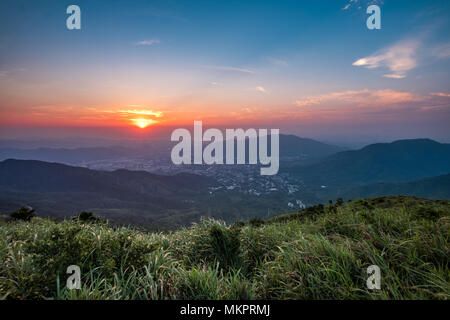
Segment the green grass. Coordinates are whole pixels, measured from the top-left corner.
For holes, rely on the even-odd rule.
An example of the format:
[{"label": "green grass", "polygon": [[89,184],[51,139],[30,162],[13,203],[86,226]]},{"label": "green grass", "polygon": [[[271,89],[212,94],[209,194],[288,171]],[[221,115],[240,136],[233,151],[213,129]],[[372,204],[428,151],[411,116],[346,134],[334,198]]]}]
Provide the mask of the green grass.
[{"label": "green grass", "polygon": [[[31,222],[12,222],[0,218],[0,298],[13,299],[450,299],[449,246],[450,202],[428,200],[409,197],[381,197],[353,201],[340,205],[318,206],[296,213],[276,217],[271,219],[228,225],[223,222],[209,219],[180,230],[167,233],[147,233],[129,228],[112,226],[105,223],[83,223],[75,221],[58,222],[47,219],[34,218]],[[80,266],[82,273],[82,288],[78,290],[66,290],[66,267],[74,264]],[[374,264],[381,268],[381,290],[366,289],[367,267]]]}]

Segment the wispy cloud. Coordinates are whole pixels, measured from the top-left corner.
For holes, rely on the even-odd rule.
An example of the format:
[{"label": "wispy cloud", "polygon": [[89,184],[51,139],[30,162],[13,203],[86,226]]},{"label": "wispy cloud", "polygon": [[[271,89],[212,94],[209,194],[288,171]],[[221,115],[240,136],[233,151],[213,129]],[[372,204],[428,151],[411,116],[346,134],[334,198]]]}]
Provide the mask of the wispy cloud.
[{"label": "wispy cloud", "polygon": [[151,45],[160,43],[160,40],[158,39],[151,39],[149,40],[144,40],[133,43],[136,45],[143,46],[151,46]]},{"label": "wispy cloud", "polygon": [[341,9],[343,10],[347,10],[353,5],[351,4],[355,4],[359,1],[357,0],[349,0],[349,2]]},{"label": "wispy cloud", "polygon": [[350,5],[351,7],[351,3],[349,3],[343,7],[342,10],[346,10],[349,9]]},{"label": "wispy cloud", "polygon": [[261,86],[257,86],[255,89],[260,92],[267,94],[268,93],[266,89],[265,88]]},{"label": "wispy cloud", "polygon": [[271,57],[267,57],[267,60],[272,64],[276,66],[283,67],[284,67],[288,66],[288,62],[286,60],[278,58]]},{"label": "wispy cloud", "polygon": [[417,66],[417,58],[416,56],[417,50],[420,46],[420,41],[411,40],[409,41],[403,41],[387,48],[381,50],[369,56],[359,59],[353,63],[353,66],[364,67],[369,69],[382,68],[386,68],[391,72],[383,76],[385,77],[395,79],[400,79],[406,77],[406,73]]},{"label": "wispy cloud", "polygon": [[322,100],[321,96],[318,96],[314,97],[308,97],[298,100],[295,101],[295,104],[300,107],[306,107],[319,104]]},{"label": "wispy cloud", "polygon": [[361,90],[351,90],[331,93],[303,98],[295,101],[295,104],[300,107],[305,107],[322,104],[335,105],[341,103],[356,106],[391,106],[413,102],[419,102],[425,100],[423,96],[409,92],[395,91],[390,89],[380,90],[374,90],[365,89]]},{"label": "wispy cloud", "polygon": [[251,74],[255,74],[255,72],[249,69],[242,68],[229,66],[213,66],[207,65],[202,67],[206,68],[221,71],[235,72]]},{"label": "wispy cloud", "polygon": [[14,69],[4,70],[0,70],[0,78],[5,78],[9,76],[15,75],[19,73],[25,72],[27,70],[24,68],[12,68]]},{"label": "wispy cloud", "polygon": [[118,111],[119,113],[124,114],[145,115],[148,116],[153,116],[158,118],[163,116],[163,112],[162,111],[144,110],[140,110],[134,109],[132,110],[122,110]]},{"label": "wispy cloud", "polygon": [[354,7],[358,9],[359,10],[367,8],[370,5],[376,4],[377,5],[383,5],[385,1],[381,0],[349,0],[348,3],[340,10],[347,10]]},{"label": "wispy cloud", "polygon": [[395,74],[384,74],[383,77],[393,79],[402,79],[406,77],[406,75],[402,74],[397,74],[393,73]]},{"label": "wispy cloud", "polygon": [[435,92],[433,93],[429,94],[433,96],[444,97],[450,97],[450,94],[449,93]]},{"label": "wispy cloud", "polygon": [[442,59],[450,57],[450,43],[446,43],[437,46],[432,49],[431,50],[431,55],[437,58]]}]

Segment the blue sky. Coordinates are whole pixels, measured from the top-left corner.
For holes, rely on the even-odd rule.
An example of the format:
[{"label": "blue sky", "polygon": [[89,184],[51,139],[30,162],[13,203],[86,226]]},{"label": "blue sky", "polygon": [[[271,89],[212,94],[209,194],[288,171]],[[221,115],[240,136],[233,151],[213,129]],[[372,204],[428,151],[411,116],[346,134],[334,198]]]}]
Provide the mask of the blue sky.
[{"label": "blue sky", "polygon": [[[383,130],[385,138],[427,136],[450,141],[450,133],[448,129],[450,82],[448,70],[450,66],[450,3],[444,0],[416,1],[391,0],[281,1],[36,1],[5,0],[0,3],[0,92],[5,98],[0,104],[0,113],[6,119],[0,125],[95,125],[93,119],[103,119],[113,124],[121,123],[112,113],[132,109],[160,111],[165,115],[157,120],[163,124],[188,122],[195,119],[218,123],[225,119],[244,125],[275,125],[287,132],[305,135],[318,135],[321,131],[327,140],[334,136],[374,135]],[[66,8],[73,3],[81,7],[82,29],[70,31],[65,28]],[[368,30],[366,26],[366,9],[372,3],[381,7],[382,30]],[[349,123],[359,129],[349,130]]]}]

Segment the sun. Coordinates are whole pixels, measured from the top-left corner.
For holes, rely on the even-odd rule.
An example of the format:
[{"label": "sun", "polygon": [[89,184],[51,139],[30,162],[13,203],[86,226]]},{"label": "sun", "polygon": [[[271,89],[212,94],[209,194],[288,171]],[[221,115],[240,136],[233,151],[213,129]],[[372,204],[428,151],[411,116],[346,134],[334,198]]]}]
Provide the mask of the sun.
[{"label": "sun", "polygon": [[139,118],[137,119],[129,119],[131,120],[133,124],[142,129],[143,129],[155,123],[157,123],[157,121],[150,119]]}]

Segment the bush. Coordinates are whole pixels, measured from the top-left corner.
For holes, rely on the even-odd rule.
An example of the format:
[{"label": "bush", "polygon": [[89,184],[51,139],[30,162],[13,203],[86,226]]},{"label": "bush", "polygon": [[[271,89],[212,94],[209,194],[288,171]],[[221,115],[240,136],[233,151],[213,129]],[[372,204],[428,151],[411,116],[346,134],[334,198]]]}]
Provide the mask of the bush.
[{"label": "bush", "polygon": [[265,222],[265,221],[259,218],[254,218],[249,221],[249,224],[254,227],[258,227],[264,224]]},{"label": "bush", "polygon": [[35,218],[35,209],[28,207],[23,207],[18,210],[14,212],[10,215],[13,219],[17,220],[30,221],[34,216]]},{"label": "bush", "polygon": [[240,247],[240,241],[238,235],[240,230],[232,229],[221,228],[217,226],[213,226],[209,232],[211,240],[211,244],[215,258],[221,268],[228,270],[234,268],[239,268],[242,264],[241,254]]},{"label": "bush", "polygon": [[74,219],[83,222],[99,222],[103,221],[101,218],[95,217],[93,213],[91,212],[82,211],[78,216],[74,217]]},{"label": "bush", "polygon": [[434,221],[440,218],[442,214],[440,211],[435,208],[421,206],[413,210],[413,216],[420,219],[429,219]]}]

